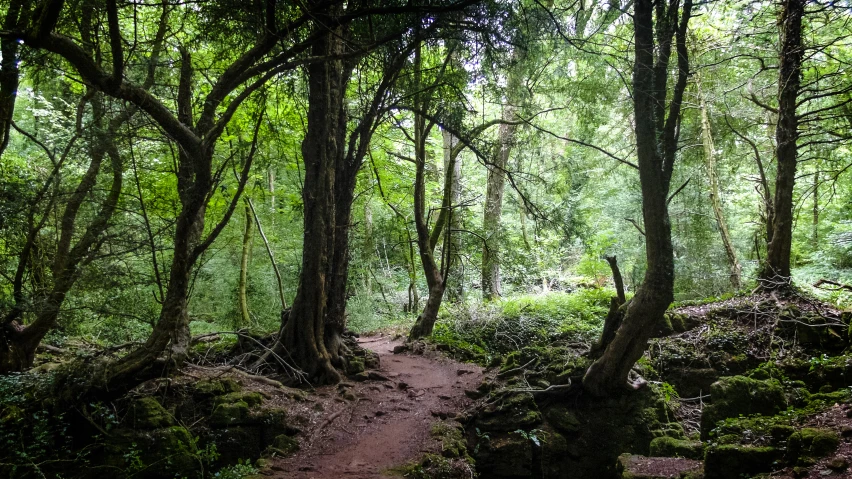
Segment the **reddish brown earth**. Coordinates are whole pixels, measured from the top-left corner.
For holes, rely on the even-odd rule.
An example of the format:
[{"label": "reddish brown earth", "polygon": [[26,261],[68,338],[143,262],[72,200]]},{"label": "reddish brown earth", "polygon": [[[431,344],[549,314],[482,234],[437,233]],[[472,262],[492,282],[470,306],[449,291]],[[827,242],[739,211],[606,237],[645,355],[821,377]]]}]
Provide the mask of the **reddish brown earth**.
[{"label": "reddish brown earth", "polygon": [[674,479],[679,478],[688,473],[697,471],[701,469],[703,463],[700,461],[680,458],[660,457],[647,457],[635,455],[623,456],[619,459],[623,468],[637,478],[653,478],[657,479],[668,478]]},{"label": "reddish brown earth", "polygon": [[771,475],[772,478],[785,479],[807,479],[840,478],[848,479],[852,478],[852,471],[848,468],[852,461],[852,417],[852,410],[849,405],[836,405],[829,410],[811,417],[803,426],[808,427],[831,429],[837,431],[841,436],[840,444],[835,452],[821,459],[815,465],[800,471],[795,471],[791,468],[786,468]]},{"label": "reddish brown earth", "polygon": [[[440,444],[429,436],[432,425],[442,417],[454,417],[473,402],[464,395],[465,389],[475,389],[483,378],[482,369],[474,365],[458,363],[436,355],[393,354],[393,348],[403,341],[389,337],[366,337],[358,340],[361,345],[376,352],[380,357],[381,367],[377,372],[387,379],[358,382],[346,381],[343,386],[319,387],[309,402],[315,410],[322,408],[308,418],[305,437],[300,437],[301,449],[296,455],[276,461],[264,472],[271,477],[295,479],[361,479],[390,477],[388,470],[417,460],[426,452],[433,452]],[[344,391],[355,393],[357,400],[343,400]]]}]

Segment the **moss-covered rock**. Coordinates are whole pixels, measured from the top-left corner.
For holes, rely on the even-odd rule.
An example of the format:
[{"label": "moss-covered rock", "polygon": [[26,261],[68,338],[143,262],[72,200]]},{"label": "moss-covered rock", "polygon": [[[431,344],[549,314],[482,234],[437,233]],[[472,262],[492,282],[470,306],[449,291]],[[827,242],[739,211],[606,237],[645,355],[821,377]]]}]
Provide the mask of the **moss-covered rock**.
[{"label": "moss-covered rock", "polygon": [[232,404],[240,402],[246,403],[250,408],[261,404],[264,398],[259,392],[232,392],[218,397],[214,400],[214,406],[219,406],[225,404]]},{"label": "moss-covered rock", "polygon": [[134,400],[129,407],[125,423],[129,427],[135,429],[156,429],[174,426],[174,420],[171,414],[153,397],[145,397]]},{"label": "moss-covered rock", "polygon": [[575,411],[568,408],[563,405],[554,405],[554,406],[546,410],[545,416],[548,422],[557,430],[566,433],[573,433],[579,431],[581,424],[576,415]]},{"label": "moss-covered rock", "polygon": [[488,407],[478,415],[475,426],[484,431],[513,431],[519,429],[529,429],[536,426],[542,422],[542,417],[537,405],[531,394],[525,393],[513,393],[508,395],[502,400]]},{"label": "moss-covered rock", "polygon": [[704,452],[704,447],[703,442],[678,439],[671,437],[658,437],[651,441],[650,446],[650,455],[657,457],[680,457],[690,459],[699,459],[703,458]]},{"label": "moss-covered rock", "polygon": [[754,475],[758,473],[771,471],[777,464],[782,455],[778,449],[770,446],[759,447],[731,444],[725,445],[711,445],[706,449],[704,467],[705,479],[728,479]]},{"label": "moss-covered rock", "polygon": [[125,429],[115,431],[105,447],[103,464],[125,471],[135,478],[156,479],[167,477],[184,477],[191,478],[200,477],[199,461],[195,444],[189,431],[184,427],[173,426],[171,427],[144,431]]},{"label": "moss-covered rock", "polygon": [[266,456],[270,456],[274,455],[280,457],[284,457],[292,455],[300,449],[300,446],[298,440],[290,436],[282,434],[276,437],[264,454]]},{"label": "moss-covered rock", "polygon": [[242,390],[241,386],[234,379],[228,378],[223,378],[219,379],[206,379],[198,381],[194,385],[194,396],[201,398],[206,398],[218,396],[230,393],[238,392]]},{"label": "moss-covered rock", "polygon": [[789,436],[787,454],[789,462],[802,465],[812,463],[813,459],[820,458],[829,455],[837,449],[839,442],[839,435],[834,431],[826,429],[808,428],[804,428],[795,432]]},{"label": "moss-covered rock", "polygon": [[430,433],[431,436],[441,442],[441,456],[448,458],[454,458],[467,457],[467,446],[462,431],[457,424],[440,421],[433,424]]},{"label": "moss-covered rock", "polygon": [[347,375],[353,376],[357,374],[365,371],[365,363],[363,358],[357,357],[350,357],[347,364],[346,369]]},{"label": "moss-covered rock", "polygon": [[701,439],[706,439],[711,431],[719,421],[744,415],[751,415],[758,414],[770,416],[778,413],[786,407],[786,400],[783,389],[776,379],[761,381],[742,376],[724,377],[712,385],[710,390],[712,403],[703,409],[701,423]]},{"label": "moss-covered rock", "polygon": [[489,439],[480,444],[477,456],[477,470],[482,477],[506,479],[520,479],[533,477],[533,443],[525,437],[516,432]]},{"label": "moss-covered rock", "polygon": [[249,417],[249,407],[247,403],[243,401],[222,403],[215,407],[210,418],[210,424],[214,427],[226,427],[245,423]]}]

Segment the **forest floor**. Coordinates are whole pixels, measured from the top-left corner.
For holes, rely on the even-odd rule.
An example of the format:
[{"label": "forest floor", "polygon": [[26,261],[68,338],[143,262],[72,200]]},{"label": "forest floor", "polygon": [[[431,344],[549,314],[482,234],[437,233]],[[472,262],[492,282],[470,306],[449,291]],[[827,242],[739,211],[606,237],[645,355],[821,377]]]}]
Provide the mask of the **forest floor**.
[{"label": "forest floor", "polygon": [[[416,462],[425,454],[440,449],[440,443],[430,436],[433,425],[441,419],[453,418],[473,403],[465,394],[465,390],[474,389],[483,380],[483,370],[475,365],[458,363],[436,354],[394,354],[393,349],[404,341],[388,336],[359,337],[359,344],[380,356],[380,369],[370,376],[376,379],[356,383],[346,381],[340,385],[317,388],[312,399],[329,403],[326,418],[301,444],[301,450],[293,456],[273,462],[264,474],[269,477],[299,479],[329,479],[333,478],[360,479],[394,477],[392,469]],[[342,391],[357,399],[341,403],[338,398]]]}]

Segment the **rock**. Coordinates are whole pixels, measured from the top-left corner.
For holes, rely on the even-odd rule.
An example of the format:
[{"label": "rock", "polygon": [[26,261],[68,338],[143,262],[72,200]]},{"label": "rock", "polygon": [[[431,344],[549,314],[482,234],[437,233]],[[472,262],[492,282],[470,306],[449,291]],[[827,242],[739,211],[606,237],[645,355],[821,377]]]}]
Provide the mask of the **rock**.
[{"label": "rock", "polygon": [[841,429],[841,436],[845,438],[848,437],[852,436],[852,426],[848,425],[844,425]]},{"label": "rock", "polygon": [[679,367],[673,369],[667,374],[666,381],[673,385],[681,397],[697,397],[710,391],[712,384],[719,380],[719,374],[714,368],[699,368]]},{"label": "rock", "polygon": [[757,414],[769,416],[774,415],[786,408],[786,401],[783,390],[779,382],[773,379],[761,381],[741,376],[723,377],[711,386],[710,392],[712,403],[704,408],[701,419],[701,439],[707,439],[711,430],[716,427],[717,422],[729,418],[733,418],[743,415],[753,415]]},{"label": "rock", "polygon": [[211,397],[241,391],[241,387],[234,379],[228,378],[223,378],[221,379],[206,379],[198,381],[194,386],[194,395],[201,398]]},{"label": "rock", "polygon": [[482,443],[476,458],[477,471],[481,477],[506,479],[533,478],[532,465],[533,455],[532,442],[518,434],[505,434]]},{"label": "rock", "polygon": [[703,477],[701,461],[680,458],[658,457],[647,457],[626,453],[618,457],[617,471],[622,479],[668,479],[679,478],[690,479]]},{"label": "rock", "polygon": [[135,400],[130,406],[126,420],[127,425],[131,428],[136,429],[159,429],[174,426],[174,420],[171,414],[153,397],[144,397]]},{"label": "rock", "polygon": [[289,435],[279,435],[274,439],[272,443],[267,449],[264,454],[265,457],[273,456],[284,457],[292,455],[300,449],[299,441]]},{"label": "rock", "polygon": [[387,381],[390,379],[389,378],[382,374],[375,371],[369,371],[368,373],[368,377],[370,380],[383,381]]},{"label": "rock", "polygon": [[571,433],[579,431],[581,423],[577,418],[575,412],[561,405],[556,405],[546,410],[545,415],[548,422],[556,429],[562,432]]},{"label": "rock", "polygon": [[749,477],[758,473],[771,471],[776,462],[782,457],[778,449],[771,447],[757,447],[732,444],[707,447],[705,457],[704,468],[706,479],[728,479],[745,475]]},{"label": "rock", "polygon": [[105,446],[103,465],[126,471],[134,471],[133,477],[143,479],[156,479],[167,477],[201,478],[198,466],[197,449],[190,433],[186,428],[176,426],[142,431],[127,429],[115,430]]},{"label": "rock", "polygon": [[658,457],[680,457],[690,459],[702,459],[704,454],[704,447],[702,442],[696,441],[683,440],[670,437],[658,437],[651,441],[650,446],[650,455]]},{"label": "rock", "polygon": [[216,428],[208,430],[200,435],[202,444],[215,444],[218,455],[217,464],[222,466],[235,464],[241,461],[257,459],[261,454],[265,445],[262,436],[260,427],[251,425],[238,425],[225,428]]},{"label": "rock", "polygon": [[349,390],[344,390],[341,395],[345,400],[350,401],[354,401],[358,399],[358,397],[353,391]]},{"label": "rock", "polygon": [[791,463],[802,465],[810,460],[826,456],[835,451],[839,443],[839,435],[832,430],[811,428],[804,428],[793,433],[788,440],[788,458]]},{"label": "rock", "polygon": [[217,406],[225,404],[232,404],[240,402],[246,403],[250,408],[261,404],[264,398],[259,392],[232,392],[216,398],[214,402],[214,406]]},{"label": "rock", "polygon": [[210,418],[210,424],[214,427],[225,427],[242,424],[249,418],[249,407],[247,403],[243,401],[239,401],[234,403],[221,403],[215,407]]},{"label": "rock", "polygon": [[842,456],[836,456],[827,463],[827,467],[835,471],[845,471],[849,466],[849,461],[846,457]]},{"label": "rock", "polygon": [[568,443],[564,436],[556,432],[551,431],[547,431],[546,436],[541,446],[541,461],[542,477],[545,479],[560,479],[571,476],[564,465],[563,459],[568,452]]},{"label": "rock", "polygon": [[502,401],[487,407],[477,418],[477,427],[484,431],[514,431],[520,429],[531,429],[542,422],[542,418],[532,394],[526,393],[516,393],[509,395]]},{"label": "rock", "polygon": [[397,345],[392,349],[393,354],[399,354],[404,352],[408,350],[408,346],[406,345]]},{"label": "rock", "polygon": [[347,375],[352,376],[365,371],[365,366],[363,358],[351,357],[348,360],[346,371]]}]

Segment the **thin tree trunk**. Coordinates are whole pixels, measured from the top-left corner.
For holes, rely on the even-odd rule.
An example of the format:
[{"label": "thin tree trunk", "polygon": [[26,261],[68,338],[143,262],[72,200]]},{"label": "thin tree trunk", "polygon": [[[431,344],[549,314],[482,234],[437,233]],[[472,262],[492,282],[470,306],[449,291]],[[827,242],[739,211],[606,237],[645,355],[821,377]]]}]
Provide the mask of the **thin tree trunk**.
[{"label": "thin tree trunk", "polygon": [[[450,178],[451,184],[450,195],[448,204],[450,220],[448,227],[452,230],[461,230],[462,213],[458,209],[461,199],[462,188],[461,183],[461,160],[458,154],[453,154],[460,140],[446,130],[442,130],[443,150],[443,160],[445,172],[452,169]],[[461,249],[461,237],[457,235],[451,235],[451,241],[448,249],[450,274],[447,288],[448,298],[452,301],[458,301],[464,298],[464,279],[462,275],[462,269],[458,267],[460,261],[459,256]]]},{"label": "thin tree trunk", "polygon": [[775,132],[777,168],[771,235],[764,264],[758,280],[762,288],[771,290],[785,288],[790,284],[791,268],[790,261],[791,257],[793,214],[793,197],[798,155],[798,118],[796,112],[797,102],[801,78],[801,68],[804,50],[802,44],[802,18],[804,14],[804,0],[783,0],[780,17],[781,35],[781,49],[779,63],[778,96],[778,121]]},{"label": "thin tree trunk", "polygon": [[281,306],[282,311],[287,309],[287,305],[284,292],[283,281],[272,250],[256,211],[250,198],[245,198],[253,216],[254,222],[263,241],[270,260],[271,265],[276,278]]},{"label": "thin tree trunk", "polygon": [[[502,203],[505,186],[505,170],[511,150],[515,140],[516,125],[504,123],[500,125],[498,133],[498,143],[492,156],[492,165],[489,165],[487,178],[486,199],[484,207],[483,228],[487,246],[483,251],[481,278],[483,299],[490,300],[498,298],[501,293],[500,264],[501,228]],[[516,109],[514,105],[508,104],[504,106],[503,115],[504,120],[513,121]]]},{"label": "thin tree trunk", "polygon": [[[46,294],[36,302],[38,310],[35,320],[26,327],[10,320],[0,327],[0,373],[19,371],[32,366],[36,349],[46,334],[55,327],[63,303],[68,293],[79,277],[81,268],[91,261],[92,255],[97,249],[103,233],[108,228],[120,197],[123,180],[123,163],[120,155],[112,140],[114,134],[123,121],[124,117],[111,121],[108,131],[96,136],[90,152],[91,160],[89,166],[74,191],[67,199],[60,221],[59,238],[51,267],[53,282]],[[80,210],[95,187],[105,157],[109,158],[112,176],[111,186],[96,215],[75,241],[75,232],[79,229],[78,221]],[[102,99],[96,96],[92,101],[94,116],[99,122],[103,115]],[[32,260],[28,257],[23,257],[19,260],[25,263]]]},{"label": "thin tree trunk", "polygon": [[696,75],[696,83],[699,97],[701,120],[701,134],[710,187],[710,196],[711,204],[729,264],[730,271],[729,278],[734,289],[738,291],[741,287],[741,274],[742,268],[738,260],[731,238],[727,223],[725,219],[721,203],[719,183],[716,166],[715,150],[706,102],[702,90],[700,76]]},{"label": "thin tree trunk", "polygon": [[820,173],[818,170],[814,172],[813,193],[813,208],[812,215],[813,213],[812,228],[812,247],[816,250],[819,245],[819,215],[820,217],[819,208],[819,187]]},{"label": "thin tree trunk", "polygon": [[238,289],[239,302],[241,315],[241,324],[244,326],[251,323],[251,319],[249,311],[247,296],[248,267],[253,231],[253,219],[251,210],[247,202],[244,208],[245,221],[240,268],[240,275]]}]

